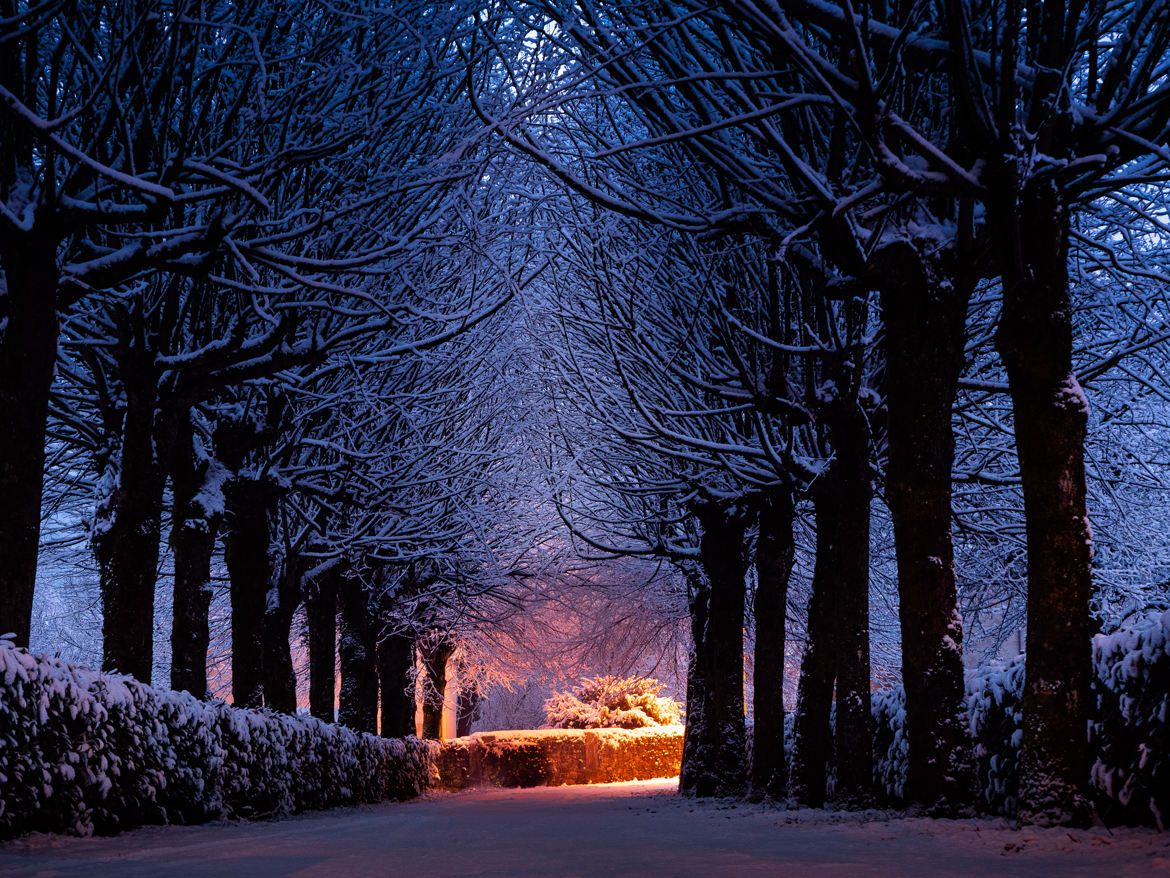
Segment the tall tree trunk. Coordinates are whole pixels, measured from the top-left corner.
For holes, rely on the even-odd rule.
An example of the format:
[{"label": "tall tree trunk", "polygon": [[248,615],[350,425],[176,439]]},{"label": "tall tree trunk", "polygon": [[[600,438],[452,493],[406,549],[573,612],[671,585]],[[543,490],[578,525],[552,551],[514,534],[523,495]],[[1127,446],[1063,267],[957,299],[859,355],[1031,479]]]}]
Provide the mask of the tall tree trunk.
[{"label": "tall tree trunk", "polygon": [[0,300],[0,494],[3,500],[0,516],[0,592],[0,634],[13,633],[18,646],[28,646],[39,544],[47,413],[58,341],[55,241],[21,238],[0,250],[5,295]]},{"label": "tall tree trunk", "polygon": [[848,804],[864,804],[872,794],[873,776],[869,610],[870,506],[872,498],[868,420],[859,408],[851,407],[834,426],[833,441],[836,458],[832,466],[836,471],[830,481],[836,494],[833,517],[837,586],[840,594],[838,609],[836,707],[837,799]]},{"label": "tall tree trunk", "polygon": [[[16,645],[28,647],[29,642],[40,533],[47,413],[58,346],[57,236],[49,224],[53,211],[38,212],[32,233],[16,234],[7,229],[0,232],[0,499],[0,636],[13,633]],[[0,201],[25,200],[13,190],[26,185],[34,171],[34,136],[13,113],[0,114]],[[14,39],[0,41],[0,82],[8,92],[27,105],[34,103],[29,95],[37,86],[38,65],[26,64],[25,52],[35,52],[35,35],[30,40]],[[0,18],[14,19],[21,6],[8,2],[0,5]]]},{"label": "tall tree trunk", "polygon": [[367,592],[361,580],[355,574],[347,573],[342,580],[340,588],[341,620],[339,646],[341,669],[341,683],[338,722],[358,731],[373,733],[377,732],[378,680],[376,661],[376,633],[370,610]]},{"label": "tall tree trunk", "polygon": [[1021,195],[1019,204],[1004,204],[992,218],[1000,225],[1017,231],[1001,240],[1003,271],[1003,311],[996,341],[1009,378],[1024,499],[1028,553],[1028,592],[1026,682],[1023,698],[1023,737],[1020,764],[1019,818],[1024,821],[1046,824],[1087,822],[1092,811],[1087,798],[1089,759],[1087,731],[1091,675],[1091,531],[1087,514],[1084,449],[1089,406],[1072,368],[1072,315],[1067,270],[1069,214],[1054,183],[1039,183]]},{"label": "tall tree trunk", "polygon": [[471,734],[472,726],[479,714],[479,709],[482,699],[478,686],[473,683],[469,685],[461,685],[458,699],[457,712],[456,737],[465,737]]},{"label": "tall tree trunk", "polygon": [[264,703],[264,622],[267,594],[271,578],[270,533],[265,486],[248,479],[238,479],[227,491],[228,525],[225,536],[224,556],[229,576],[232,613],[232,686],[234,704],[241,707],[261,707]]},{"label": "tall tree trunk", "polygon": [[441,738],[441,725],[447,685],[447,663],[454,653],[455,643],[445,632],[434,632],[420,640],[419,644],[423,668],[426,675],[425,693],[422,706],[423,716],[422,733],[424,738],[437,740]]},{"label": "tall tree trunk", "polygon": [[381,702],[381,734],[386,737],[402,737],[415,734],[415,714],[416,710],[413,685],[408,690],[408,684],[414,664],[414,638],[404,633],[392,632],[384,636],[377,646],[377,655]]},{"label": "tall tree trunk", "polygon": [[[860,409],[853,406],[835,416],[831,424],[834,458],[813,489],[817,531],[813,591],[808,613],[808,642],[802,664],[795,729],[794,792],[802,803],[816,807],[824,802],[830,739],[834,743],[837,768],[836,798],[848,804],[864,804],[872,789],[872,731],[869,645],[869,535],[871,491],[868,424]],[[830,713],[836,680],[836,734],[830,735]]]},{"label": "tall tree trunk", "polygon": [[302,561],[293,553],[286,552],[282,563],[271,571],[272,576],[266,597],[262,636],[264,652],[262,670],[265,705],[271,709],[288,714],[296,714],[296,678],[291,653],[290,636],[292,619],[301,597],[301,577]]},{"label": "tall tree trunk", "polygon": [[710,587],[702,573],[697,569],[687,569],[686,575],[688,586],[692,644],[688,659],[686,705],[686,722],[680,772],[680,794],[695,795],[699,778],[707,762],[702,730],[705,726],[710,688],[705,679],[706,670],[710,662],[707,653],[707,621]]},{"label": "tall tree trunk", "polygon": [[222,519],[222,472],[196,444],[190,409],[179,414],[175,446],[171,459],[171,477],[173,500],[171,542],[174,555],[174,595],[173,599],[171,687],[178,691],[185,690],[200,698],[209,697],[206,666],[209,643],[209,608],[213,593],[211,582],[211,564],[217,535]]},{"label": "tall tree trunk", "polygon": [[787,791],[787,768],[784,750],[784,685],[787,591],[795,556],[795,543],[793,531],[794,507],[792,493],[786,489],[778,489],[769,496],[761,508],[756,556],[757,585],[754,603],[756,630],[753,682],[754,717],[751,780],[751,793],[754,798],[783,798]]},{"label": "tall tree trunk", "polygon": [[702,656],[705,665],[695,679],[695,685],[706,690],[696,693],[703,702],[703,714],[699,725],[693,791],[696,796],[741,795],[746,792],[743,639],[745,600],[744,532],[745,516],[740,511],[723,509],[714,503],[705,503],[698,512],[703,531],[700,548],[700,559],[709,587]]},{"label": "tall tree trunk", "polygon": [[944,813],[955,813],[972,806],[975,788],[970,737],[966,727],[961,618],[958,607],[951,525],[952,473],[955,446],[951,418],[964,356],[964,330],[970,286],[960,278],[938,276],[938,268],[907,242],[887,249],[885,274],[889,279],[882,298],[885,327],[888,436],[886,495],[893,522],[899,585],[899,607],[906,706],[906,731],[909,749],[906,797]]},{"label": "tall tree trunk", "polygon": [[799,802],[810,807],[821,807],[825,802],[828,763],[832,740],[831,714],[834,681],[837,673],[837,627],[834,620],[839,610],[836,583],[837,572],[834,556],[834,533],[831,523],[832,496],[826,496],[824,482],[832,473],[827,471],[813,493],[816,523],[816,549],[810,599],[807,611],[807,639],[801,665],[794,722],[792,793]]},{"label": "tall tree trunk", "polygon": [[335,714],[337,647],[337,571],[332,569],[323,573],[310,585],[306,599],[306,613],[308,629],[309,668],[309,695],[311,715],[324,722],[335,722]]},{"label": "tall tree trunk", "polygon": [[129,674],[149,685],[153,663],[154,607],[160,549],[162,507],[165,475],[156,436],[157,382],[153,369],[140,360],[154,356],[135,345],[127,362],[120,363],[125,397],[120,424],[111,425],[110,444],[102,465],[101,491],[91,543],[99,565],[103,615],[103,668]]}]

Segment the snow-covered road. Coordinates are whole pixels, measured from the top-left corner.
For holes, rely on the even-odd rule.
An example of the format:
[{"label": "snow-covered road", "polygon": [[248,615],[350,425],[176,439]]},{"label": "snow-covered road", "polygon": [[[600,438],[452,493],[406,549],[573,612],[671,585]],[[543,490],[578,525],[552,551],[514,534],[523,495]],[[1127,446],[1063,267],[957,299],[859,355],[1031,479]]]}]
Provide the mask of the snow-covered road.
[{"label": "snow-covered road", "polygon": [[0,876],[207,876],[211,878],[268,878],[272,876],[577,876],[928,876],[1170,876],[1170,835],[1131,829],[1117,831],[1011,830],[999,821],[940,821],[807,811],[764,810],[760,807],[685,800],[674,795],[674,781],[435,794],[418,801],[329,811],[272,822],[148,828],[104,840],[37,836],[0,847]]}]

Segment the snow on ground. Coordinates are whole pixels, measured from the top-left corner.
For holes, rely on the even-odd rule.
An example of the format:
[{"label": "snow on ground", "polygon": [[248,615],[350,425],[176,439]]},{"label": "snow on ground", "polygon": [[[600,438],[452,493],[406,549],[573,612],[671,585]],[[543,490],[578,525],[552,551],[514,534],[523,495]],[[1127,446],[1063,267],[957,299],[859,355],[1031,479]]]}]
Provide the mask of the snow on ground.
[{"label": "snow on ground", "polygon": [[1013,830],[1002,820],[946,821],[904,817],[882,812],[842,813],[808,810],[785,811],[725,801],[697,802],[674,795],[674,779],[581,787],[475,790],[456,794],[432,793],[417,801],[332,810],[271,822],[213,824],[195,827],[151,827],[113,837],[84,839],[40,835],[0,846],[0,874],[7,876],[138,876],[161,875],[262,878],[290,876],[654,876],[919,876],[1170,876],[1170,834],[1137,829],[1073,831],[1054,829]]}]

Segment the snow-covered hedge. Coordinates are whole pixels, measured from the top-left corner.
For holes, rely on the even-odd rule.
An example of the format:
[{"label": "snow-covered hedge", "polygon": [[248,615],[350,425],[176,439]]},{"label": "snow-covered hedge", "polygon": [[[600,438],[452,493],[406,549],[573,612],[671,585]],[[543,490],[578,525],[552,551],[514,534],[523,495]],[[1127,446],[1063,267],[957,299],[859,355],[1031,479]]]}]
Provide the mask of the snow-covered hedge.
[{"label": "snow-covered hedge", "polygon": [[157,691],[128,677],[105,674],[45,656],[36,656],[0,640],[0,839],[30,832],[108,833],[150,823],[193,823],[220,817],[257,817],[346,804],[413,797],[434,780],[437,745],[413,739],[384,739],[306,717],[293,717],[200,701],[185,693]]},{"label": "snow-covered hedge", "polygon": [[[1091,776],[1098,810],[1108,822],[1156,825],[1163,829],[1170,821],[1170,615],[1170,611],[1133,620],[1112,634],[1095,636],[1093,646],[1095,710],[1090,735],[1094,763]],[[1022,735],[1021,702],[1024,680],[1024,657],[978,669],[967,681],[967,715],[973,740],[981,807],[992,814],[1013,815],[1018,792],[1018,758]],[[899,689],[874,695],[875,741],[875,785],[893,802],[902,797],[906,773],[904,694]]]},{"label": "snow-covered hedge", "polygon": [[678,776],[685,729],[680,725],[630,729],[613,728],[520,730],[483,732],[443,742],[439,760],[440,785],[449,791],[479,786],[524,787],[550,785],[606,783]]},{"label": "snow-covered hedge", "polygon": [[905,694],[902,687],[872,693],[871,712],[873,716],[875,789],[883,800],[898,802],[902,800],[907,777],[908,761],[907,757],[908,745],[905,730]]},{"label": "snow-covered hedge", "polygon": [[1092,771],[1093,784],[1100,792],[1098,807],[1106,820],[1129,823],[1154,823],[1163,830],[1170,822],[1170,610],[1157,615],[1151,614],[1108,635],[1098,635],[1094,640],[1095,685],[1097,714],[1091,737],[1095,759]]},{"label": "snow-covered hedge", "polygon": [[1019,656],[1005,662],[998,662],[979,668],[968,676],[966,699],[968,726],[973,739],[979,808],[993,814],[1014,815],[1018,796],[1018,759],[1022,733],[1022,697],[1024,681],[1024,656]]},{"label": "snow-covered hedge", "polygon": [[[973,744],[981,810],[996,814],[1014,814],[1018,782],[1016,767],[1020,733],[1020,695],[1022,691],[1023,659],[981,667],[967,678],[966,707],[968,725]],[[903,805],[908,772],[908,739],[905,727],[905,692],[901,686],[873,693],[871,710],[874,730],[874,788],[881,804]]]}]

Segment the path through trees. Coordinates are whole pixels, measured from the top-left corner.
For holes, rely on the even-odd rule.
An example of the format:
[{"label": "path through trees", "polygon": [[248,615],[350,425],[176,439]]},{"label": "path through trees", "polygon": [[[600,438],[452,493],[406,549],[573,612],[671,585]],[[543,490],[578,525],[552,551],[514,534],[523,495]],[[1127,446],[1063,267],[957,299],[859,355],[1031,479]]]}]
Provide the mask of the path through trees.
[{"label": "path through trees", "polygon": [[140,830],[111,839],[63,839],[0,846],[0,871],[14,878],[61,873],[87,878],[129,878],[173,872],[209,878],[244,871],[251,877],[348,875],[555,876],[578,875],[649,876],[769,876],[778,874],[892,876],[943,874],[965,878],[989,875],[1146,876],[1170,869],[1170,840],[1146,830],[1123,830],[1111,836],[1100,830],[1037,829],[1017,834],[999,821],[937,821],[891,817],[877,812],[851,815],[804,811],[784,812],[722,800],[695,800],[676,796],[673,779],[586,787],[478,790],[460,794],[437,794],[415,802],[341,810],[268,823]]}]

